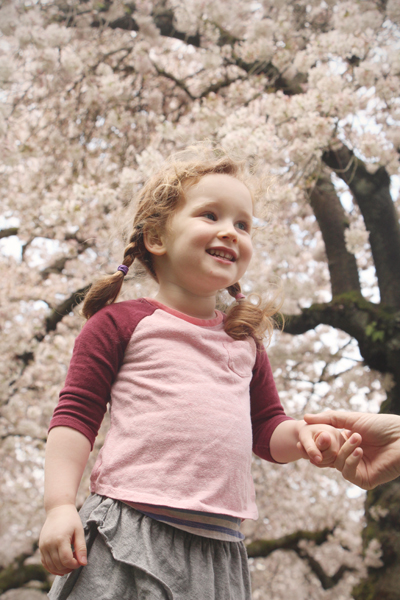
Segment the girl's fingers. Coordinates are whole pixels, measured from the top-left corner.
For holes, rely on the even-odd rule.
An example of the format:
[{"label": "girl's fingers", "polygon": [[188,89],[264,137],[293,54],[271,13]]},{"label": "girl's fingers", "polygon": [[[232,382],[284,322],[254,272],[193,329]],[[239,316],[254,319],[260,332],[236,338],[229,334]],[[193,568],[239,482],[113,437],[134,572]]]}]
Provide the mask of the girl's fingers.
[{"label": "girl's fingers", "polygon": [[40,552],[40,554],[41,562],[43,566],[47,571],[52,572],[51,569],[51,568],[46,558],[42,552]]},{"label": "girl's fingers", "polygon": [[303,439],[301,443],[306,454],[306,458],[310,460],[313,464],[317,465],[322,462],[322,456],[310,432],[305,439]]},{"label": "girl's fingers", "polygon": [[61,569],[70,571],[75,569],[80,566],[77,560],[73,555],[72,549],[69,540],[63,540],[63,541],[58,548],[59,566],[60,564]]},{"label": "girl's fingers", "polygon": [[65,575],[82,566],[87,565],[87,551],[83,527],[78,515],[76,515],[78,521],[67,531],[57,532],[60,528],[58,523],[56,528],[48,528],[42,530],[39,546],[41,555],[42,564],[48,571],[56,575]]},{"label": "girl's fingers", "polygon": [[297,448],[301,454],[301,458],[308,459],[309,457],[304,448],[301,442],[297,442]]},{"label": "girl's fingers", "polygon": [[327,450],[331,447],[332,442],[330,434],[327,432],[323,432],[319,433],[315,440],[316,445],[318,449],[321,453]]},{"label": "girl's fingers", "polygon": [[60,545],[49,549],[48,551],[42,554],[42,562],[46,569],[53,574],[62,576],[69,573],[73,570],[80,566],[77,560],[73,556],[71,547],[68,540],[64,540]]},{"label": "girl's fingers", "polygon": [[52,556],[52,562],[58,575],[64,575],[70,572],[72,570],[67,568],[63,565],[58,551],[56,551]]},{"label": "girl's fingers", "polygon": [[59,574],[54,564],[50,554],[49,552],[44,550],[40,550],[41,561],[43,566],[47,570],[51,573],[56,575]]},{"label": "girl's fingers", "polygon": [[79,565],[85,566],[87,563],[87,550],[83,527],[79,527],[75,532],[74,541],[74,556],[77,561]]},{"label": "girl's fingers", "polygon": [[54,575],[58,575],[61,576],[65,574],[65,570],[59,567],[59,562],[58,551],[54,554],[46,553],[41,555],[41,561],[43,565],[48,571]]}]

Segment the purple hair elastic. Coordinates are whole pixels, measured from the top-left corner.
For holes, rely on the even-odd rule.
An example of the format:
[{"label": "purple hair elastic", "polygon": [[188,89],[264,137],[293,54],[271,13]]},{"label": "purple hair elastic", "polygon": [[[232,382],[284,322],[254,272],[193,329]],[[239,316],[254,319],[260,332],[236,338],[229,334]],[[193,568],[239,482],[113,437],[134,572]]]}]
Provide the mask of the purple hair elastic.
[{"label": "purple hair elastic", "polygon": [[129,270],[129,269],[130,268],[125,265],[119,265],[117,270],[120,271],[121,271],[125,274],[123,275],[126,276]]},{"label": "purple hair elastic", "polygon": [[236,294],[235,299],[238,303],[241,300],[246,298],[246,296],[241,293],[237,293],[239,294]]}]

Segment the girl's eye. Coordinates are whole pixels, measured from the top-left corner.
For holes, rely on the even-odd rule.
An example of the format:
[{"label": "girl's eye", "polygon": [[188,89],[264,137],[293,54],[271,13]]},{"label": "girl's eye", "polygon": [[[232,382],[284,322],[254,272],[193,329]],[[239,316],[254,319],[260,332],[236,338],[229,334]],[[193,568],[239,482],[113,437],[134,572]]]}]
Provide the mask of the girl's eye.
[{"label": "girl's eye", "polygon": [[217,220],[215,214],[210,212],[206,213],[203,216],[207,218],[208,219],[215,221]]},{"label": "girl's eye", "polygon": [[244,231],[248,231],[249,229],[249,227],[247,223],[245,222],[238,222],[236,225],[236,227]]}]

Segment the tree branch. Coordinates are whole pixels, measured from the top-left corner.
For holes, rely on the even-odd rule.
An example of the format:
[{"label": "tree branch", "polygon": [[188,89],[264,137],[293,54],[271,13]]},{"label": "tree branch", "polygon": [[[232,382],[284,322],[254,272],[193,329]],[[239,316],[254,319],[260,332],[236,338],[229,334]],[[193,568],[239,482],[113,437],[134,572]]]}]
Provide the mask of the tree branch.
[{"label": "tree branch", "polygon": [[[264,74],[269,78],[268,89],[281,90],[287,95],[293,95],[305,92],[302,86],[307,80],[307,73],[298,73],[291,79],[287,78],[270,62],[259,60],[247,62],[238,57],[234,56],[229,60],[225,61],[225,64],[235,65],[250,75]],[[107,11],[111,6],[113,2],[107,2],[103,10],[92,11],[88,10],[77,14],[72,14],[70,10],[60,7],[59,20],[67,22],[67,26],[77,26],[80,15],[92,14],[91,27],[96,28],[108,27],[112,29],[121,29],[127,31],[140,31],[140,26],[134,17],[136,10],[134,2],[124,5],[125,13],[113,20],[107,19]],[[174,25],[174,9],[166,8],[164,0],[155,3],[151,16],[154,24],[163,36],[180,40],[197,48],[202,48],[202,40],[199,32],[190,35],[177,29]],[[229,45],[233,47],[240,39],[230,33],[218,23],[210,23],[220,32],[215,43],[219,46]]]},{"label": "tree branch", "polygon": [[209,85],[201,94],[197,96],[193,96],[183,80],[176,78],[173,74],[169,73],[163,69],[158,66],[154,62],[152,63],[156,70],[158,74],[167,78],[173,81],[180,88],[186,93],[191,100],[194,100],[202,98],[213,92],[214,93],[225,87],[229,87],[231,84],[244,79],[243,77],[239,76],[235,78],[230,78],[226,77],[214,83]]},{"label": "tree branch", "polygon": [[80,239],[74,234],[68,234],[65,236],[65,240],[73,240],[77,242],[78,246],[76,250],[76,255],[66,256],[60,257],[47,267],[40,271],[40,274],[43,279],[45,279],[52,273],[61,273],[65,267],[66,263],[70,260],[76,259],[78,255],[82,254],[85,250],[91,247],[93,245],[89,241]]},{"label": "tree branch", "polygon": [[63,270],[68,260],[69,260],[76,257],[70,257],[64,256],[57,259],[50,265],[44,269],[40,271],[40,274],[43,279],[47,279],[48,276],[53,273],[58,273],[58,274],[62,273]]},{"label": "tree branch", "polygon": [[285,315],[285,332],[294,335],[298,335],[315,328],[320,324],[325,324],[340,329],[355,338],[359,345],[360,352],[365,362],[370,368],[378,370],[384,373],[392,373],[396,380],[400,382],[400,317],[394,311],[368,301],[356,292],[349,292],[334,297],[331,302],[324,304],[315,304],[305,309],[298,315]]},{"label": "tree branch", "polygon": [[[197,31],[194,35],[189,35],[176,29],[173,23],[174,14],[172,9],[166,9],[162,7],[155,7],[152,14],[154,24],[159,30],[161,35],[181,40],[196,47],[200,47],[200,35]],[[121,29],[129,31],[139,31],[140,27],[132,15],[136,10],[134,3],[130,5],[126,5],[126,9],[130,9],[130,13],[126,13],[110,22],[106,18],[97,16],[93,18],[91,25],[94,28],[107,26],[113,29]]]},{"label": "tree branch", "polygon": [[324,590],[334,588],[343,576],[345,572],[356,570],[346,565],[341,565],[337,571],[333,576],[329,576],[318,561],[308,553],[306,549],[299,546],[299,543],[304,540],[313,542],[317,545],[321,545],[328,541],[329,535],[333,535],[334,529],[326,528],[321,531],[308,531],[300,530],[293,533],[274,540],[257,540],[251,543],[246,546],[247,553],[249,558],[266,557],[276,550],[294,551],[301,559],[306,561],[313,573],[317,576]]},{"label": "tree branch", "polygon": [[0,231],[0,239],[12,236],[19,234],[18,233],[19,228],[17,227],[13,227],[1,230]]},{"label": "tree branch", "polygon": [[296,553],[302,560],[306,561],[313,573],[316,575],[320,582],[323,589],[326,590],[330,589],[336,586],[337,584],[342,578],[346,572],[353,572],[357,569],[355,569],[346,565],[341,565],[333,576],[329,576],[325,571],[319,562],[313,557],[303,548],[299,548],[293,549]]},{"label": "tree branch", "polygon": [[229,87],[231,84],[244,79],[244,77],[242,77],[238,76],[238,77],[231,79],[227,77],[216,82],[216,83],[212,84],[208,87],[201,93],[199,97],[201,98],[205,97],[209,94],[214,92],[215,93],[219,91],[221,89],[225,87]]},{"label": "tree branch", "polygon": [[4,568],[0,568],[0,594],[12,589],[20,588],[31,581],[38,581],[43,583],[42,590],[47,591],[50,589],[49,574],[41,564],[24,564],[27,559],[33,556],[37,549],[38,545],[37,542],[33,545],[31,554],[24,553],[16,557],[11,564]]},{"label": "tree branch", "polygon": [[332,296],[355,290],[361,294],[361,290],[355,256],[346,250],[344,231],[348,225],[346,216],[329,175],[326,171],[320,174],[309,192],[310,203],[320,228],[325,245],[331,282]]},{"label": "tree branch", "polygon": [[364,163],[354,155],[354,153],[341,143],[334,149],[324,152],[322,159],[350,188],[363,216],[366,227],[370,234],[370,243],[378,280],[382,303],[400,309],[400,228],[398,215],[390,194],[390,178],[384,167],[380,167],[374,174],[368,172]]},{"label": "tree branch", "polygon": [[159,67],[156,63],[152,62],[152,63],[156,70],[158,74],[171,80],[180,88],[186,93],[191,100],[195,100],[196,99],[191,93],[185,84],[183,80],[177,78],[172,74],[167,72],[163,69]]},{"label": "tree branch", "polygon": [[[61,303],[51,311],[51,314],[46,318],[45,323],[45,329],[46,333],[56,330],[57,324],[61,321],[63,317],[70,313],[73,307],[81,303],[85,295],[92,285],[90,284],[72,293],[71,296]],[[44,338],[43,334],[39,334],[35,337],[39,342]]]},{"label": "tree branch", "polygon": [[[90,288],[92,284],[90,284],[72,293],[70,297],[65,300],[52,310],[49,316],[45,319],[44,328],[44,332],[37,333],[32,339],[40,343],[44,340],[46,334],[56,329],[57,325],[62,319],[65,316],[70,313],[73,307],[81,303],[85,295]],[[15,355],[15,358],[22,361],[22,367],[20,372],[14,380],[10,382],[10,386],[15,384],[19,377],[21,377],[26,368],[34,359],[34,352],[30,350],[23,353]],[[3,404],[8,404],[13,395],[14,390]]]},{"label": "tree branch", "polygon": [[313,531],[299,530],[293,533],[274,540],[256,540],[250,543],[246,547],[247,553],[249,558],[266,557],[276,550],[295,550],[298,546],[299,542],[303,540],[312,541],[317,545],[321,545],[327,541],[329,535],[333,534],[335,528],[326,528],[320,531]]}]

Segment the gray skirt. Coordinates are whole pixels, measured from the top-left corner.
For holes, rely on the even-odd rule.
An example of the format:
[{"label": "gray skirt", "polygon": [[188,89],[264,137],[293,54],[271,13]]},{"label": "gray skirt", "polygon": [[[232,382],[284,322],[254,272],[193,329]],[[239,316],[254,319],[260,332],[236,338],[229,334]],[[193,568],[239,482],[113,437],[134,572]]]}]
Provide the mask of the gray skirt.
[{"label": "gray skirt", "polygon": [[250,579],[246,550],[243,542],[228,542],[195,535],[155,520],[118,501],[93,494],[87,499],[80,512],[85,531],[88,554],[88,565],[80,568],[65,576],[56,578],[48,595],[51,600],[251,600]]}]

